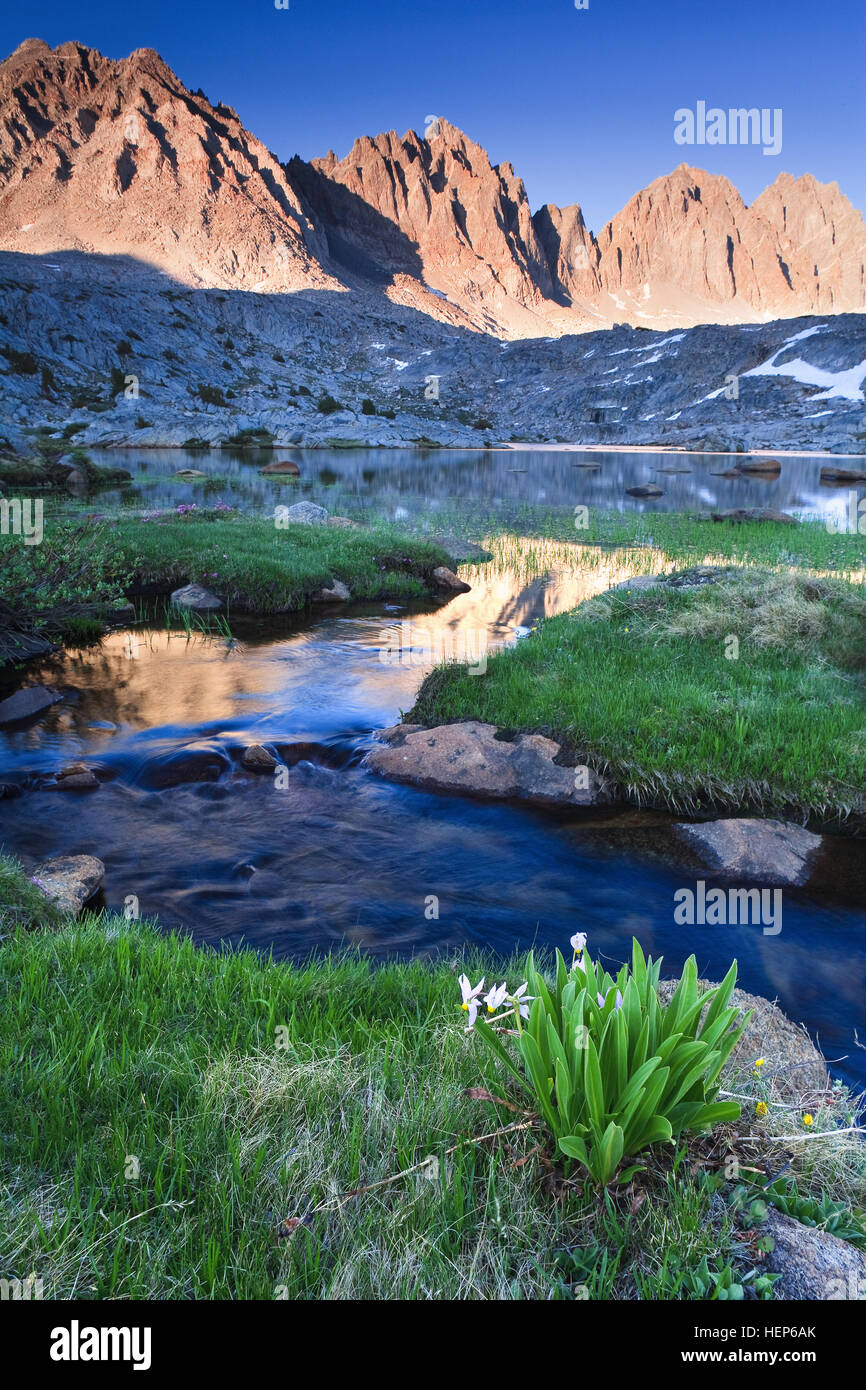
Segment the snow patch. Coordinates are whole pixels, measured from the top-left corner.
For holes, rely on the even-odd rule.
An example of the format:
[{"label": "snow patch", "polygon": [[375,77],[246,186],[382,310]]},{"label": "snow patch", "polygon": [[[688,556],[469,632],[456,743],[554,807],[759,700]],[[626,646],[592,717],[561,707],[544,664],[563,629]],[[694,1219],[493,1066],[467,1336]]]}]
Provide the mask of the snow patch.
[{"label": "snow patch", "polygon": [[866,375],[866,359],[849,369],[835,372],[820,368],[798,357],[780,366],[776,366],[776,360],[780,353],[793,343],[809,337],[827,325],[823,325],[803,331],[792,337],[765,362],[743,374],[745,377],[760,376],[788,377],[803,385],[823,387],[822,391],[810,398],[815,401],[824,399],[843,398],[853,402],[864,400],[862,384]]}]

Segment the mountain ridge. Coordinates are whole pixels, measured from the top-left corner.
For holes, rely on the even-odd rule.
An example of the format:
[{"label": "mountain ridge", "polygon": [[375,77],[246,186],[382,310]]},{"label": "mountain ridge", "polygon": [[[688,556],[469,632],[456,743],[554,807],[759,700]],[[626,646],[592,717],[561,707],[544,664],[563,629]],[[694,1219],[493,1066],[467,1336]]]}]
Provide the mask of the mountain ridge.
[{"label": "mountain ridge", "polygon": [[74,41],[56,47],[31,38],[0,63],[0,249],[33,254],[65,250],[133,255],[185,284],[276,293],[323,289],[375,293],[445,323],[508,338],[558,336],[624,322],[658,329],[851,312],[866,309],[866,224],[836,184],[782,173],[748,207],[729,179],[683,164],[641,189],[596,235],[587,227],[579,205],[544,204],[533,213],[522,181],[508,161],[493,166],[484,148],[442,118],[425,131],[360,136],[346,156],[282,162],[245,128],[233,108],[187,89],[155,50],[142,48],[117,61]]}]

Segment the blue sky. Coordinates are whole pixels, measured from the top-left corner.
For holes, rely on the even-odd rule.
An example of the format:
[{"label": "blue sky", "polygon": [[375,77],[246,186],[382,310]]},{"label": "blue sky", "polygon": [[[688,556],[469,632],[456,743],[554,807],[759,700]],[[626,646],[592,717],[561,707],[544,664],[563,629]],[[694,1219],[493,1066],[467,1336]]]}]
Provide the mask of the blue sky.
[{"label": "blue sky", "polygon": [[[276,10],[273,0],[119,3],[115,0],[42,0],[23,20],[8,6],[0,19],[0,45],[5,55],[27,37],[40,37],[55,45],[73,37],[115,58],[143,46],[156,48],[187,85],[234,106],[243,122],[281,158],[347,152],[356,135],[423,127],[426,115],[444,115],[487,148],[494,162],[510,160],[526,184],[533,211],[543,202],[578,203],[595,231],[639,189],[684,161],[731,177],[748,203],[783,170],[838,182],[857,207],[866,209],[866,80],[866,4],[857,0],[728,0],[716,5],[694,0],[589,0],[589,9],[577,11],[572,0],[290,0],[289,10]],[[779,156],[765,156],[759,146],[683,146],[673,143],[674,111],[701,101],[720,107],[782,108],[784,138]]]}]

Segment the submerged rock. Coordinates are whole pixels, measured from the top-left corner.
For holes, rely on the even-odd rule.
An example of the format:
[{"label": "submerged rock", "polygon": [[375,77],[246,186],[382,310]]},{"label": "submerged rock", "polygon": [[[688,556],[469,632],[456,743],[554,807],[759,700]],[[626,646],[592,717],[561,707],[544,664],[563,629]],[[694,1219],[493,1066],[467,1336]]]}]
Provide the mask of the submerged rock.
[{"label": "submerged rock", "polygon": [[815,856],[822,843],[821,837],[797,825],[773,819],[721,819],[695,824],[678,824],[673,827],[674,833],[694,850],[707,867],[728,878],[757,883],[766,886],[800,886],[808,880]]},{"label": "submerged rock", "polygon": [[492,799],[512,799],[540,805],[589,806],[604,800],[604,784],[590,769],[560,766],[554,760],[561,750],[556,742],[539,734],[518,734],[512,741],[499,737],[496,726],[472,721],[427,729],[411,725],[398,725],[380,735],[387,742],[371,750],[364,762],[375,773],[434,792],[471,794]]},{"label": "submerged rock", "polygon": [[298,477],[301,470],[296,462],[289,460],[275,461],[259,469],[260,475],[284,475]]},{"label": "submerged rock", "polygon": [[13,695],[0,702],[0,725],[10,724],[30,718],[48,708],[63,698],[59,693],[49,688],[40,686],[28,686],[18,691]]},{"label": "submerged rock", "polygon": [[747,474],[777,474],[781,472],[781,465],[777,460],[769,458],[758,458],[744,461],[738,464],[739,472]]},{"label": "submerged rock", "polygon": [[157,791],[183,785],[218,782],[223,775],[231,770],[231,764],[227,756],[218,749],[181,749],[150,761],[141,769],[136,778],[136,783],[144,789]]},{"label": "submerged rock", "polygon": [[99,781],[92,769],[82,764],[74,764],[63,769],[56,774],[55,781],[46,785],[58,789],[67,790],[94,789],[99,786]]},{"label": "submerged rock", "polygon": [[42,863],[31,876],[33,882],[64,911],[76,915],[80,912],[84,905],[99,889],[105,873],[105,865],[97,858],[87,855],[58,856]]},{"label": "submerged rock", "polygon": [[638,498],[656,498],[664,495],[663,490],[655,484],[649,484],[641,485],[626,489],[626,494]]},{"label": "submerged rock", "polygon": [[820,471],[820,482],[837,482],[841,483],[866,481],[866,471],[829,466],[823,466]]},{"label": "submerged rock", "polygon": [[194,611],[216,611],[223,607],[222,600],[206,587],[196,584],[191,584],[172,592],[171,597],[172,605]]}]

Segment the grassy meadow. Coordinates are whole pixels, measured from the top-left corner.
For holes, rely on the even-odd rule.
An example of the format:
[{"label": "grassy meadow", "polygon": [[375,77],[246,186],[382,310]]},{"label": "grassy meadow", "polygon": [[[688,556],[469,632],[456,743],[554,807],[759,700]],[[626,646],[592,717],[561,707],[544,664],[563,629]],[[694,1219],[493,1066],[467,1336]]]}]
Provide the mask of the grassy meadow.
[{"label": "grassy meadow", "polygon": [[[725,1155],[733,1142],[749,1164],[777,1160],[772,1136],[791,1125],[785,1110],[751,1078],[734,1077],[738,1094],[769,1099],[769,1114],[739,1127],[752,1139],[733,1139],[730,1126],[650,1154],[647,1170],[629,1184],[602,1191],[550,1164],[548,1137],[506,1075],[465,1028],[457,981],[459,969],[515,979],[519,963],[476,959],[373,963],[353,954],[294,965],[271,962],[248,950],[217,953],[143,923],[108,915],[60,920],[9,859],[0,861],[0,1178],[5,1216],[0,1239],[0,1276],[43,1278],[45,1299],[711,1299],[720,1283],[755,1290],[761,1274],[760,1229],[743,1222],[742,1190],[724,1178]],[[796,1209],[814,1225],[830,1217],[858,1244],[865,1238],[866,1169],[859,1149],[842,1134],[802,1146],[793,1168],[799,1184]],[[821,1126],[850,1123],[851,1098],[839,1091]],[[471,1089],[486,1086],[506,1104],[472,1097]]]}]

